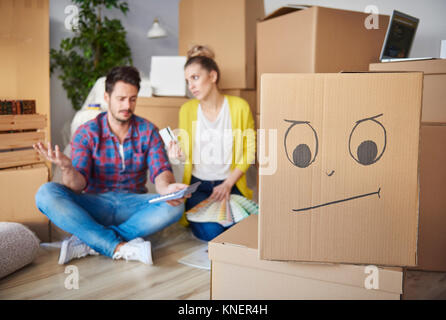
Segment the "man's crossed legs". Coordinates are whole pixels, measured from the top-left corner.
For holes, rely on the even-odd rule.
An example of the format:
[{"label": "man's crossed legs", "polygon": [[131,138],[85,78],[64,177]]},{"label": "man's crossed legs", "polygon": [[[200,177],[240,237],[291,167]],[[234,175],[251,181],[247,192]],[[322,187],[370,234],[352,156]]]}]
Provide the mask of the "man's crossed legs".
[{"label": "man's crossed legs", "polygon": [[164,202],[149,205],[148,200],[158,195],[110,192],[99,194],[76,193],[59,183],[50,182],[41,186],[36,195],[36,204],[39,210],[47,216],[56,226],[74,236],[63,243],[59,263],[65,263],[74,258],[97,253],[116,259],[123,258],[130,260],[138,260],[148,264],[152,263],[150,242],[142,240],[142,238],[161,230],[174,223],[180,219],[184,209],[184,205],[172,206]]}]

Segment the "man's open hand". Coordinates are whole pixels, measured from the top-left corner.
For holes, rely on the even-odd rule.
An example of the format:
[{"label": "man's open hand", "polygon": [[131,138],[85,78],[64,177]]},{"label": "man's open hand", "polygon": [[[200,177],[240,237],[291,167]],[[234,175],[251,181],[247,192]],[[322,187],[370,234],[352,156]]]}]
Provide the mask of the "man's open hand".
[{"label": "man's open hand", "polygon": [[63,170],[71,167],[72,166],[71,159],[61,152],[58,145],[55,145],[55,149],[53,150],[51,145],[48,141],[46,148],[43,143],[39,142],[39,143],[33,145],[33,148],[42,156],[47,160],[53,163],[58,166]]}]

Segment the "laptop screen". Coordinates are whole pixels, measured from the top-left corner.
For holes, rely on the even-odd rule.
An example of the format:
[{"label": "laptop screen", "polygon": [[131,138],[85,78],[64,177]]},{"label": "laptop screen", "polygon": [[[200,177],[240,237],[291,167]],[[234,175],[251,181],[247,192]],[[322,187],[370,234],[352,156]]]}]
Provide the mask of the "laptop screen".
[{"label": "laptop screen", "polygon": [[381,59],[396,58],[408,58],[419,22],[419,19],[400,12],[395,10],[392,15],[392,18],[389,25],[381,54]]}]

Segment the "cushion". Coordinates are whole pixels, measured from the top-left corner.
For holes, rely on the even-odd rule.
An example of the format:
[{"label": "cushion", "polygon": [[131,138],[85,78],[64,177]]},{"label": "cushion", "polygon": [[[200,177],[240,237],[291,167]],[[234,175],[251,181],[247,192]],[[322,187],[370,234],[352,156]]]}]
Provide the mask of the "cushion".
[{"label": "cushion", "polygon": [[39,247],[39,240],[33,232],[23,225],[19,223],[9,222],[0,222],[0,279],[19,269],[27,265],[33,261],[37,255]]}]

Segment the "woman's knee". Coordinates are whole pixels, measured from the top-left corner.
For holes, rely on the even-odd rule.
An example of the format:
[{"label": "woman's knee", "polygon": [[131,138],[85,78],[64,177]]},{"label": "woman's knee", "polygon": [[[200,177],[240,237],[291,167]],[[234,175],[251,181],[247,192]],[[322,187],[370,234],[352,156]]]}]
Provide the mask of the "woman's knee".
[{"label": "woman's knee", "polygon": [[191,222],[190,225],[192,231],[195,236],[200,239],[204,241],[209,241],[213,239],[225,231],[224,227],[217,223],[209,222]]}]

